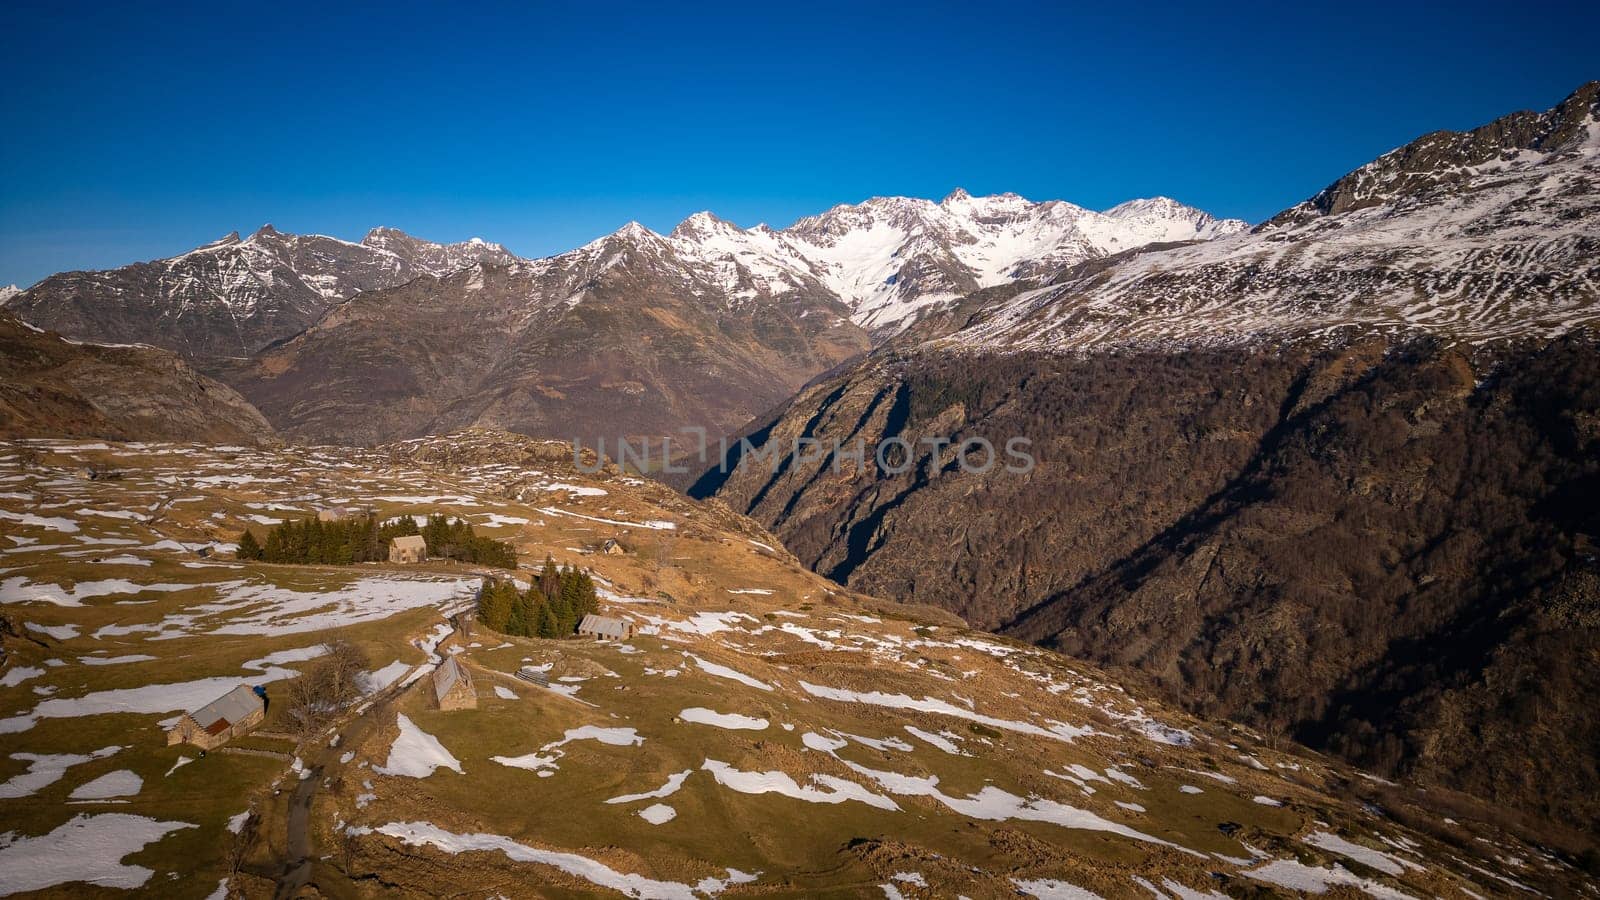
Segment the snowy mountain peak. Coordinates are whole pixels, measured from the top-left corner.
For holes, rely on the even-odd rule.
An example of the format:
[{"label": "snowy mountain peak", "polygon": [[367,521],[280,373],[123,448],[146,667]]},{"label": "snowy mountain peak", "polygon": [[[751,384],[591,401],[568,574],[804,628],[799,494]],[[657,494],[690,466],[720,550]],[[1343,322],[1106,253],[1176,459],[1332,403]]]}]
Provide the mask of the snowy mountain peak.
[{"label": "snowy mountain peak", "polygon": [[195,249],[198,251],[210,250],[233,245],[241,242],[241,237],[239,231],[230,231],[229,233],[215,240],[199,246]]},{"label": "snowy mountain peak", "polygon": [[901,330],[930,308],[946,304],[971,291],[1027,278],[1043,278],[1079,262],[1153,243],[1209,239],[1247,229],[1243,221],[1222,220],[1165,198],[1123,204],[1118,215],[1096,212],[1062,201],[1033,202],[1013,193],[975,197],[959,187],[937,204],[921,198],[875,197],[856,205],[841,205],[774,233],[786,251],[805,261],[821,280],[855,310],[854,320],[882,336]]},{"label": "snowy mountain peak", "polygon": [[698,235],[705,235],[728,230],[738,230],[736,226],[721,219],[709,211],[700,211],[686,218],[673,229],[669,236],[675,238],[691,238]]},{"label": "snowy mountain peak", "polygon": [[643,241],[661,238],[656,233],[636,221],[630,221],[614,232],[612,237],[630,241]]},{"label": "snowy mountain peak", "polygon": [[22,292],[15,283],[4,287],[0,287],[0,306],[2,306],[12,298]]},{"label": "snowy mountain peak", "polygon": [[1115,218],[1130,218],[1143,215],[1157,214],[1180,215],[1190,212],[1199,212],[1170,198],[1159,196],[1151,198],[1132,199],[1104,211],[1105,215]]},{"label": "snowy mountain peak", "polygon": [[1127,201],[1105,211],[1104,216],[1126,223],[1140,232],[1146,243],[1167,242],[1218,238],[1248,230],[1248,224],[1239,219],[1219,219],[1203,211],[1167,197],[1159,196]]},{"label": "snowy mountain peak", "polygon": [[262,238],[282,236],[271,223],[265,223],[256,230],[251,236],[250,240],[256,240]]}]

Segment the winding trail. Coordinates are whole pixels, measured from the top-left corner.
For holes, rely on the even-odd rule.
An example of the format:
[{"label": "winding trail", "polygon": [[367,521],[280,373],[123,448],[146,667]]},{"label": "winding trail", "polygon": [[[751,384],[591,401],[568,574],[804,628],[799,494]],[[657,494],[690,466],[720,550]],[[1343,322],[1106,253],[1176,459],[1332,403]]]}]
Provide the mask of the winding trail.
[{"label": "winding trail", "polygon": [[[325,894],[343,894],[325,881],[347,882],[348,875],[334,867],[320,866],[314,843],[311,816],[317,792],[324,782],[342,772],[345,765],[338,760],[346,747],[359,746],[380,723],[388,721],[386,714],[396,700],[413,686],[425,682],[425,678],[411,679],[418,669],[436,666],[442,658],[442,650],[461,634],[453,627],[449,634],[440,639],[429,659],[392,684],[358,704],[344,720],[325,729],[312,743],[317,749],[302,756],[307,775],[296,784],[289,798],[285,816],[284,853],[278,864],[258,873],[276,881],[274,896],[278,900],[289,900],[310,884]],[[447,623],[457,609],[440,611]],[[335,746],[330,733],[337,733],[340,737]]]}]

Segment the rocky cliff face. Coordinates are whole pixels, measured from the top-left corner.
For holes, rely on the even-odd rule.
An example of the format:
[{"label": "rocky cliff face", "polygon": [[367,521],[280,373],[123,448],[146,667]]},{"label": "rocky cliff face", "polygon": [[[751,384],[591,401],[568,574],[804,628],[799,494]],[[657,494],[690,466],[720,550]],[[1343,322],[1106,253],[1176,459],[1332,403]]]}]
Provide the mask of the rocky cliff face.
[{"label": "rocky cliff face", "polygon": [[[1184,704],[1298,737],[1386,772],[1405,772],[1545,815],[1600,822],[1586,789],[1597,775],[1600,723],[1587,704],[1600,678],[1600,578],[1593,541],[1600,524],[1600,359],[1595,336],[1596,169],[1600,135],[1592,85],[1551,113],[1473,132],[1502,135],[1505,164],[1396,189],[1380,203],[1279,220],[1264,230],[1197,246],[1149,249],[1075,265],[1042,285],[976,294],[913,327],[852,371],[810,388],[784,409],[744,430],[752,444],[787,457],[797,438],[869,448],[866,463],[826,455],[703,475],[692,491],[717,496],[768,525],[810,567],[852,587],[944,606],[972,622],[1145,674]],[[963,470],[958,447],[972,437],[998,446],[1023,436],[1038,464],[1029,472]],[[913,448],[907,460],[890,450],[892,472],[873,464],[869,449],[894,436]],[[1524,153],[1529,120],[1548,138]]]},{"label": "rocky cliff face", "polygon": [[171,353],[148,347],[76,344],[31,327],[0,311],[0,437],[82,437],[121,440],[165,440],[247,444],[276,443],[273,429],[252,406],[233,390],[202,375]]}]

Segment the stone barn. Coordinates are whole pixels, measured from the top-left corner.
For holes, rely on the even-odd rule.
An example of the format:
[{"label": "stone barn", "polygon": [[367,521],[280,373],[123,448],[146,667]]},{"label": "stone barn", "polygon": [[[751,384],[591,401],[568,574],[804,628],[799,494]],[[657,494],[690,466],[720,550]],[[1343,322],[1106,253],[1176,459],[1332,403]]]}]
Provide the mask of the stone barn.
[{"label": "stone barn", "polygon": [[577,629],[578,634],[602,639],[619,640],[627,640],[633,636],[633,624],[625,620],[594,614],[586,614]]},{"label": "stone barn", "polygon": [[210,750],[246,733],[261,722],[265,715],[264,692],[242,684],[197,710],[185,713],[168,731],[168,745],[187,743],[206,750]]},{"label": "stone barn", "polygon": [[417,563],[427,560],[427,548],[424,538],[419,535],[397,536],[390,541],[389,556],[389,562],[402,564]]},{"label": "stone barn", "polygon": [[600,553],[607,555],[621,555],[626,553],[626,549],[619,541],[614,538],[608,538],[602,543]]},{"label": "stone barn", "polygon": [[469,709],[476,708],[477,700],[475,689],[469,671],[452,656],[439,665],[433,674],[434,694],[438,708],[442,710]]}]

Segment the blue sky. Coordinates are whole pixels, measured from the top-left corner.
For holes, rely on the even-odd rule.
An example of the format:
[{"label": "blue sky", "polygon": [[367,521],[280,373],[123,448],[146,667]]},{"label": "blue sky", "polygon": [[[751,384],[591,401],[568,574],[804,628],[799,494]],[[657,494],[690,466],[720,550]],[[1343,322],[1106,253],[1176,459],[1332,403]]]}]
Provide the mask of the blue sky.
[{"label": "blue sky", "polygon": [[0,13],[7,54],[0,107],[0,282],[27,285],[58,269],[107,267],[177,253],[234,229],[246,232],[261,224],[356,239],[379,223],[439,241],[481,236],[533,257],[574,247],[634,219],[661,231],[703,207],[742,225],[785,223],[836,204],[888,193],[940,198],[955,186],[1105,207],[1132,197],[1165,194],[1223,215],[1259,220],[1315,191],[1347,170],[1429,129],[1470,127],[1517,108],[1547,108],[1599,71],[1600,4],[1485,4],[1399,11],[1387,3],[1100,5],[1091,11],[994,2],[895,8],[880,3],[816,4],[387,4],[334,10],[341,4],[47,5],[11,0]]}]

